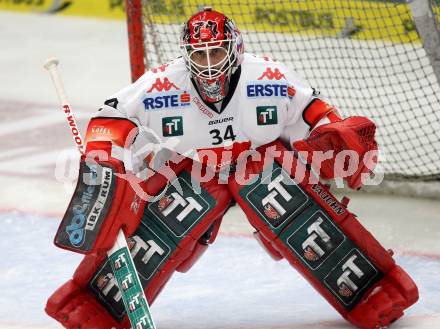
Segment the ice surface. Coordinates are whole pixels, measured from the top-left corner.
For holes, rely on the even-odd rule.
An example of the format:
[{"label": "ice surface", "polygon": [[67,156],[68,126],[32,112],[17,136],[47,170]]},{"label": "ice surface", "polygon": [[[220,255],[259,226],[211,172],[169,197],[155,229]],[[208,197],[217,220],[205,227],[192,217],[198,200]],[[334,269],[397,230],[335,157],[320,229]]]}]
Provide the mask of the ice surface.
[{"label": "ice surface", "polygon": [[[254,239],[246,236],[234,237],[223,233],[196,265],[186,274],[176,273],[158,298],[152,309],[158,328],[212,329],[217,328],[302,328],[307,325],[343,328],[350,328],[345,322],[311,287],[286,261],[274,262],[261,248]],[[82,256],[55,248],[52,243],[58,224],[58,219],[13,212],[0,214],[0,250],[4,251],[2,259],[2,270],[0,274],[0,319],[17,324],[27,325],[54,326],[54,322],[43,311],[47,299],[53,291],[70,278]],[[440,314],[440,287],[437,282],[440,271],[440,259],[432,257],[402,256],[397,255],[396,260],[412,276],[419,286],[421,296],[420,301],[406,312],[409,318],[429,318]],[[403,318],[395,328],[404,328],[407,318]]]}]

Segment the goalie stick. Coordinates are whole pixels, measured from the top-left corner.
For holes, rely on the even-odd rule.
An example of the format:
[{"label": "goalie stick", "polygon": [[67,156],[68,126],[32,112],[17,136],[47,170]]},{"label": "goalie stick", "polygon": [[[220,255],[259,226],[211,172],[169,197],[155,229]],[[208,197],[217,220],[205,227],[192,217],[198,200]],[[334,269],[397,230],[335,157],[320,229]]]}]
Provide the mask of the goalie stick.
[{"label": "goalie stick", "polygon": [[[133,329],[156,329],[150,312],[148,302],[145,295],[131,255],[123,231],[119,230],[115,244],[107,253],[117,284],[122,295],[124,305],[131,324]],[[72,133],[74,141],[81,154],[84,154],[84,144],[72,110],[67,100],[65,93],[57,67],[60,62],[55,58],[49,58],[43,66],[51,76],[63,111],[66,115],[66,118]]]}]

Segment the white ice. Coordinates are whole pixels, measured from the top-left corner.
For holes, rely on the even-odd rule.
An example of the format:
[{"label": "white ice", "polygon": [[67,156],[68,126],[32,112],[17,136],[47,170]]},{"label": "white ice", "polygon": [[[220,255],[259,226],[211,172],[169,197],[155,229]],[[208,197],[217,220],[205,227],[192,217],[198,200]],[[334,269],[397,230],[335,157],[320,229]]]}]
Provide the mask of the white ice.
[{"label": "white ice", "polygon": [[[286,261],[274,262],[249,235],[232,236],[226,233],[219,236],[216,242],[187,274],[176,273],[153,306],[152,312],[159,328],[215,329],[222,328],[351,328],[348,324],[333,310]],[[3,270],[0,275],[0,321],[29,326],[58,327],[43,311],[46,299],[60,284],[69,279],[81,256],[57,249],[51,244],[58,225],[58,219],[13,212],[0,214],[0,236],[4,237],[0,243],[0,250],[9,250],[2,257]],[[421,298],[419,302],[407,311],[407,316],[395,324],[394,328],[432,328],[439,323],[440,306],[438,278],[440,271],[440,258],[423,256],[397,255],[396,259],[408,272],[419,285]]]}]

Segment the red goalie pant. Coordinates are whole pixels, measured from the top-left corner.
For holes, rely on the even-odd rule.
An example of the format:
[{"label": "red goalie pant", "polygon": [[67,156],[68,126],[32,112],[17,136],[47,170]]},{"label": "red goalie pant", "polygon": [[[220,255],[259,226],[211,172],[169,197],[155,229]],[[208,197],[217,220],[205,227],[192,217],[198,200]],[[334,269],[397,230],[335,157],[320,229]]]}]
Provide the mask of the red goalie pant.
[{"label": "red goalie pant", "polygon": [[[168,180],[156,174],[146,183],[150,190],[159,191],[160,198],[146,204],[140,225],[127,242],[148,301],[152,303],[174,271],[186,272],[215,239],[224,213],[230,205],[231,197],[226,184],[219,185],[215,176],[209,183],[200,183],[200,189],[195,191],[192,182],[194,178],[190,176],[192,161],[187,161],[185,168],[174,167],[177,178],[166,188]],[[120,293],[105,254],[94,253],[86,256],[77,269],[72,279],[62,286],[49,298],[45,311],[67,328],[88,329],[131,328],[129,323]]]},{"label": "red goalie pant", "polygon": [[276,259],[286,258],[342,316],[359,328],[377,328],[388,325],[403,315],[403,311],[418,300],[417,287],[408,275],[396,264],[391,256],[343,205],[333,197],[326,187],[318,183],[311,184],[310,171],[297,159],[294,153],[285,149],[278,141],[258,149],[258,156],[253,155],[244,166],[238,167],[236,175],[229,180],[229,186],[234,198],[247,215],[250,222],[256,230],[255,236],[267,251]]}]

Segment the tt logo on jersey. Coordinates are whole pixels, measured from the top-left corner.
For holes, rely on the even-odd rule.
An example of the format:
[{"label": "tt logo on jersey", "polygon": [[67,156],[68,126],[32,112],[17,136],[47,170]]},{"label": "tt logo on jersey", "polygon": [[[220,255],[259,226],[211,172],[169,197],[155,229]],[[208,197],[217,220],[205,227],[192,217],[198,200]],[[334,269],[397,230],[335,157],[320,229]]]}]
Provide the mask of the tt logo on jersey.
[{"label": "tt logo on jersey", "polygon": [[273,125],[278,123],[277,116],[277,107],[275,106],[259,106],[256,108],[257,120],[257,124],[260,125]]},{"label": "tt logo on jersey", "polygon": [[287,83],[285,75],[277,68],[273,69],[269,67],[255,82],[247,82],[247,96],[251,98],[264,97],[287,97],[290,99],[292,99],[296,92],[295,88]]},{"label": "tt logo on jersey", "polygon": [[182,91],[173,83],[166,77],[164,79],[158,78],[147,91],[149,97],[145,98],[143,101],[146,110],[160,110],[166,108],[176,108],[190,105],[190,94],[185,91]]},{"label": "tt logo on jersey", "polygon": [[166,137],[179,136],[183,135],[183,119],[180,115],[175,117],[166,117],[162,118],[162,126],[163,136]]}]

